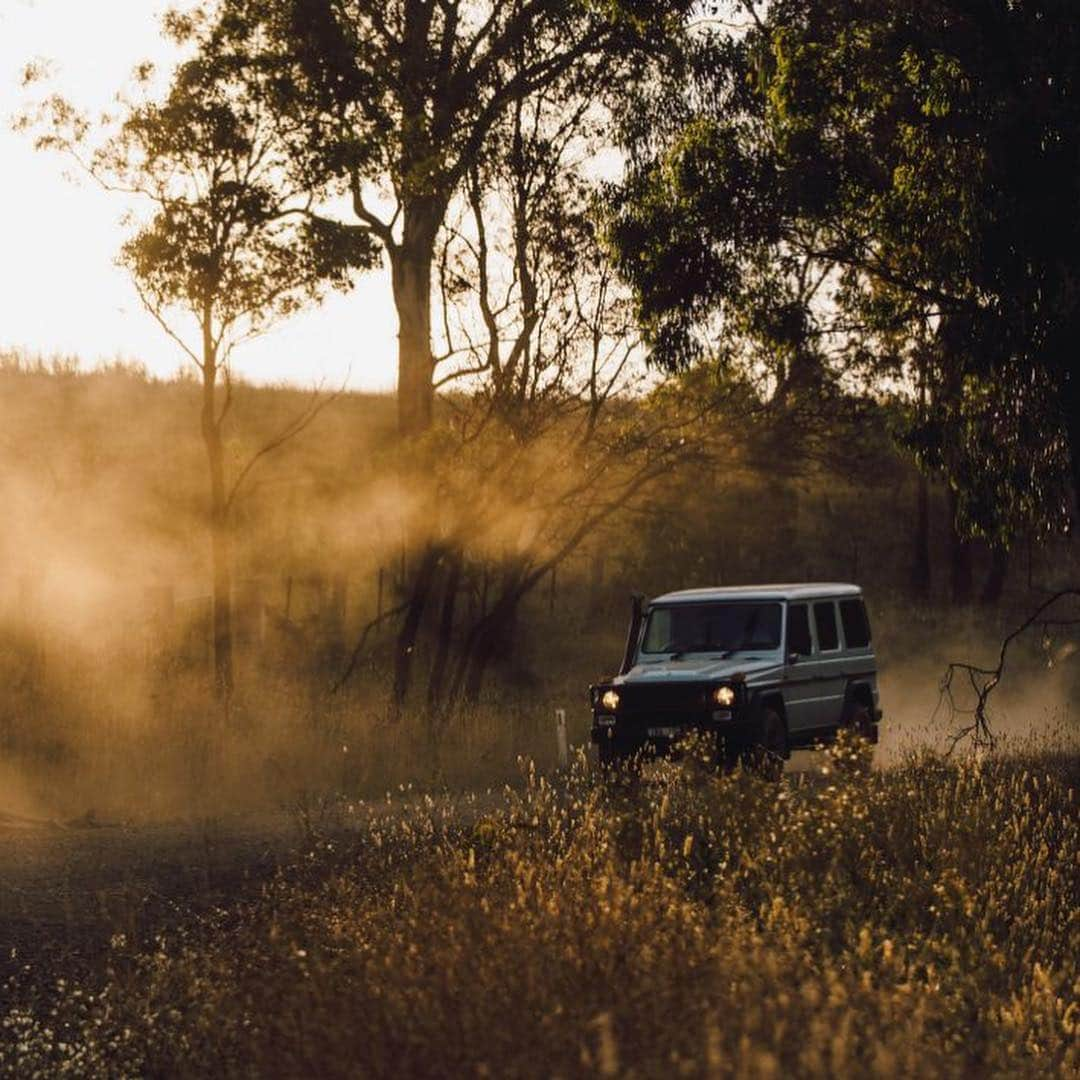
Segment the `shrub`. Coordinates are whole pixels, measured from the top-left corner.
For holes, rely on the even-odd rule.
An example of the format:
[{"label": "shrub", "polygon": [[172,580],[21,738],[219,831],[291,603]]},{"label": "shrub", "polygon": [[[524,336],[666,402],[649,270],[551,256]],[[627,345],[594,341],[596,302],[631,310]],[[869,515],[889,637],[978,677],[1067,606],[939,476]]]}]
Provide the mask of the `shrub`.
[{"label": "shrub", "polygon": [[741,773],[718,778],[691,762],[655,765],[644,776],[604,785],[579,762],[556,783],[527,772],[523,788],[440,811],[436,805],[359,830],[347,859],[322,873],[318,855],[279,878],[260,895],[162,936],[147,950],[117,947],[109,988],[89,1005],[85,990],[63,989],[48,1024],[21,1005],[4,1021],[13,1033],[0,1057],[6,1070],[153,1075],[686,1075],[690,1076],[933,1075],[1074,1075],[1080,1066],[1080,824],[1075,757],[949,762],[927,755],[890,770],[871,773],[843,743],[819,775],[775,785]]}]

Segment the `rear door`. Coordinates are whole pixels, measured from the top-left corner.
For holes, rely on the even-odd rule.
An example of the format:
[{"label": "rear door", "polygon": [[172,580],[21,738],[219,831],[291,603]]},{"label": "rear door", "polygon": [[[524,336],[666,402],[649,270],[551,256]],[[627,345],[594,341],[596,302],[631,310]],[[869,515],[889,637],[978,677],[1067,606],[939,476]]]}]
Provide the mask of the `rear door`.
[{"label": "rear door", "polygon": [[817,649],[815,657],[816,679],[813,711],[815,718],[814,726],[820,728],[834,727],[840,722],[846,688],[846,670],[840,630],[840,620],[836,601],[830,597],[811,601],[811,611]]},{"label": "rear door", "polygon": [[845,657],[845,671],[848,682],[864,683],[870,687],[876,703],[876,664],[873,650],[870,625],[863,598],[859,596],[841,598],[838,602]]}]

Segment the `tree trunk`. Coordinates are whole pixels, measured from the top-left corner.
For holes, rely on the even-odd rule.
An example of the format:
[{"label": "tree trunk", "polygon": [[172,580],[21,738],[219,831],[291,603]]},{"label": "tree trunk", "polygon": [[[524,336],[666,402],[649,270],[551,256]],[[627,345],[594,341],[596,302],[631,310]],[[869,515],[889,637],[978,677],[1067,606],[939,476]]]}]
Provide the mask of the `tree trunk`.
[{"label": "tree trunk", "polygon": [[428,545],[421,558],[412,585],[407,609],[396,643],[395,654],[394,703],[397,708],[401,707],[407,698],[411,677],[413,656],[423,616],[432,590],[432,586],[441,553],[435,545]]},{"label": "tree trunk", "polygon": [[465,660],[462,694],[465,701],[470,704],[478,702],[485,677],[488,669],[503,645],[504,633],[509,632],[515,619],[519,597],[502,599],[479,624]]},{"label": "tree trunk", "polygon": [[406,210],[401,244],[391,254],[393,296],[399,322],[398,369],[398,411],[399,433],[406,437],[420,434],[429,429],[433,421],[434,395],[431,338],[431,277],[439,215],[431,206]]},{"label": "tree trunk", "polygon": [[[911,584],[913,594],[920,599],[928,600],[931,594],[930,510],[929,480],[924,471],[919,467],[918,478],[915,545]],[[929,357],[924,349],[919,351],[917,365],[919,395],[918,402],[918,417],[921,424],[925,419],[929,394],[928,379]]]},{"label": "tree trunk", "polygon": [[994,605],[998,603],[1002,595],[1006,579],[1010,558],[1009,550],[1002,545],[996,545],[992,548],[991,557],[991,567],[980,596],[980,603],[984,605]]},{"label": "tree trunk", "polygon": [[213,348],[204,335],[203,395],[202,401],[201,425],[209,472],[211,562],[212,566],[212,622],[214,683],[216,696],[227,705],[231,697],[234,683],[233,657],[231,556],[227,499],[225,487],[223,442],[216,401],[217,364]]},{"label": "tree trunk", "polygon": [[543,573],[527,573],[523,567],[507,568],[503,576],[500,593],[490,611],[483,615],[474,625],[462,649],[449,699],[451,705],[461,697],[470,704],[476,704],[488,669],[497,656],[507,660],[513,653],[515,631],[519,606],[523,598],[543,577]]},{"label": "tree trunk", "polygon": [[1080,516],[1080,374],[1069,369],[1060,381],[1062,409],[1068,438],[1072,485],[1070,508],[1074,529]]},{"label": "tree trunk", "polygon": [[923,601],[929,598],[931,589],[930,524],[929,501],[929,482],[927,476],[920,471],[918,477],[916,516],[914,543],[914,557],[911,576],[911,590],[913,595]]},{"label": "tree trunk", "polygon": [[587,618],[591,624],[597,622],[603,614],[605,594],[605,570],[604,553],[602,549],[597,549],[592,554],[590,560],[590,579]]},{"label": "tree trunk", "polygon": [[958,498],[955,492],[950,485],[948,499],[950,550],[950,580],[953,604],[963,606],[971,603],[973,590],[972,544],[959,533],[957,521]]},{"label": "tree trunk", "polygon": [[437,646],[428,688],[428,700],[429,710],[433,713],[441,707],[453,635],[455,612],[462,569],[462,553],[457,549],[451,556],[444,585],[442,605],[439,622]]},{"label": "tree trunk", "polygon": [[228,525],[221,513],[212,524],[213,601],[213,629],[215,686],[219,698],[224,701],[230,701],[234,685],[232,612],[231,607],[231,548]]}]

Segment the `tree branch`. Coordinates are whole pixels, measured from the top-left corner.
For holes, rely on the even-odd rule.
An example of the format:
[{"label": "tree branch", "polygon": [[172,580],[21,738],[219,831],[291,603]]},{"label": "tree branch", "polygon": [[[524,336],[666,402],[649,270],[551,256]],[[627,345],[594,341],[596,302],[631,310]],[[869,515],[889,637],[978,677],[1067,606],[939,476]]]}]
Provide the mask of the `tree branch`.
[{"label": "tree branch", "polygon": [[[969,716],[971,721],[952,734],[948,754],[952,753],[960,742],[970,736],[976,746],[993,750],[997,741],[990,726],[988,712],[989,698],[1000,683],[1004,673],[1007,653],[1014,640],[1037,623],[1042,622],[1046,625],[1080,625],[1080,616],[1074,619],[1041,620],[1041,616],[1059,601],[1067,597],[1080,599],[1080,588],[1068,588],[1059,591],[1039,605],[1024,621],[1007,635],[1001,643],[996,667],[986,668],[964,662],[953,662],[949,664],[941,680],[938,710],[944,702],[948,704],[950,718]],[[970,709],[961,708],[956,702],[953,684],[956,675],[965,676],[975,697],[975,706]]]}]

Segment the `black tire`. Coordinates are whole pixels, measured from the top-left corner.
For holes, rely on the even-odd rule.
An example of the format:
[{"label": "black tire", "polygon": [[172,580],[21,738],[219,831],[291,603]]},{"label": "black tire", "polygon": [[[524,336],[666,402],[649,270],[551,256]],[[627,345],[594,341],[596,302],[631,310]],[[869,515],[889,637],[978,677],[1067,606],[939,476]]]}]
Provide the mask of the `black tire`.
[{"label": "black tire", "polygon": [[874,741],[873,721],[870,707],[860,700],[852,700],[846,708],[843,726],[853,731],[861,737],[869,741]]},{"label": "black tire", "polygon": [[783,718],[777,710],[770,706],[765,706],[761,711],[757,730],[753,744],[742,754],[743,766],[770,781],[779,781],[783,773],[784,761],[788,754],[787,728]]},{"label": "black tire", "polygon": [[624,759],[624,755],[619,752],[613,740],[604,738],[597,742],[598,763],[601,769],[606,771],[619,766]]}]

